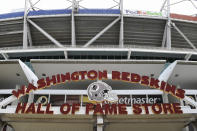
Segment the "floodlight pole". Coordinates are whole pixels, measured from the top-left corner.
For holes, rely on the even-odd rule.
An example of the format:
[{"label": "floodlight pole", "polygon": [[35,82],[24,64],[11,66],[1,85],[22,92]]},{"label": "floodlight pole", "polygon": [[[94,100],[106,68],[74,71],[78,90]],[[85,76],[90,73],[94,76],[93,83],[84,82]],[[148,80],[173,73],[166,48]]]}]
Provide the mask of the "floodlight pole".
[{"label": "floodlight pole", "polygon": [[170,0],[167,0],[167,18],[168,18],[167,22],[166,26],[167,24],[166,30],[167,36],[166,34],[167,38],[167,40],[166,43],[167,41],[166,45],[167,49],[171,49],[171,23],[170,10]]},{"label": "floodlight pole", "polygon": [[120,29],[119,42],[119,47],[123,47],[124,45],[124,21],[123,17],[124,19],[123,12],[123,0],[120,0],[120,14],[121,20],[120,25]]},{"label": "floodlight pole", "polygon": [[27,34],[27,4],[28,6],[27,0],[25,0],[25,4],[24,13],[24,17],[23,30],[23,48],[27,48],[28,43]]}]

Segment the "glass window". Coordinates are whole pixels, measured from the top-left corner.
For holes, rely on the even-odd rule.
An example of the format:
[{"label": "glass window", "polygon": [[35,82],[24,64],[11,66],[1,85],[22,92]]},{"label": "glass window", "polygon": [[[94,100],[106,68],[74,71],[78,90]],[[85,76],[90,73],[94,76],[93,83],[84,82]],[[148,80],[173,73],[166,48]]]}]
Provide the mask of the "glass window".
[{"label": "glass window", "polygon": [[43,107],[44,106],[47,104],[48,104],[49,95],[34,95],[34,103],[38,104],[41,103],[42,103]]},{"label": "glass window", "polygon": [[127,106],[131,106],[132,101],[130,95],[118,95],[118,104],[126,104]]},{"label": "glass window", "polygon": [[147,103],[147,99],[146,95],[132,95],[132,104],[143,104]]},{"label": "glass window", "polygon": [[81,103],[80,99],[80,95],[66,95],[66,103],[70,104],[71,105],[74,103]]},{"label": "glass window", "polygon": [[61,106],[63,103],[64,105],[65,95],[50,95],[50,102],[52,106]]},{"label": "glass window", "polygon": [[159,103],[159,104],[163,103],[162,95],[148,95],[148,104],[152,104]]}]

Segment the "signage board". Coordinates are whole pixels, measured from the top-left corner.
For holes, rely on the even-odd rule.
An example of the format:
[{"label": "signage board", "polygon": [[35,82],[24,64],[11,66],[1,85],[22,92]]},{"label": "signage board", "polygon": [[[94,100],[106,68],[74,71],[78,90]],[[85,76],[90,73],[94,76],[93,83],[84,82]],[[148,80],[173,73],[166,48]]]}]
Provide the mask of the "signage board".
[{"label": "signage board", "polygon": [[[51,86],[68,82],[75,82],[87,80],[92,80],[97,81],[91,83],[87,88],[87,96],[82,99],[87,103],[83,106],[85,106],[85,114],[89,115],[91,111],[91,114],[102,114],[109,115],[116,114],[114,115],[121,114],[128,114],[126,107],[131,104],[133,114],[141,114],[143,111],[146,114],[150,114],[150,109],[153,114],[178,114],[183,113],[179,103],[163,103],[161,96],[156,96],[150,95],[147,97],[141,95],[129,97],[129,96],[122,97],[117,94],[113,93],[111,86],[101,80],[111,79],[113,81],[121,81],[131,83],[137,83],[154,89],[158,89],[175,97],[182,100],[185,96],[185,91],[182,89],[178,89],[175,85],[171,85],[164,81],[160,81],[157,79],[149,76],[136,74],[137,73],[115,71],[109,72],[107,70],[99,71],[91,70],[89,71],[78,71],[70,73],[70,72],[54,75],[50,77],[43,78],[37,81],[37,87],[30,83],[26,86],[22,85],[20,89],[12,91],[13,95],[18,98],[25,95],[31,93],[29,92],[47,88]],[[24,103],[19,103],[16,109],[15,113],[49,114],[53,114],[53,111],[51,109],[51,104],[48,100],[48,95],[42,95],[40,96],[36,96],[36,100],[33,101],[35,102],[30,104]],[[57,104],[60,106],[59,111],[63,114],[75,114],[75,112],[79,111],[81,107],[77,100],[81,99],[81,98],[76,99],[75,97],[68,99],[67,103]],[[62,97],[57,98],[63,102],[64,100],[63,95]],[[45,110],[41,109],[44,104],[46,106]],[[58,101],[54,101],[53,104],[57,102]],[[72,101],[76,100],[75,103]]]}]

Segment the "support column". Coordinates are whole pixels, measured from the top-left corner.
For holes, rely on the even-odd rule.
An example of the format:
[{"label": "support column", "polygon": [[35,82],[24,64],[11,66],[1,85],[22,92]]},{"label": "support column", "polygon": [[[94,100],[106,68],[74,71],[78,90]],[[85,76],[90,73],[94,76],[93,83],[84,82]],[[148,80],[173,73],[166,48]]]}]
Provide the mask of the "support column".
[{"label": "support column", "polygon": [[71,21],[71,28],[72,26],[71,31],[71,37],[72,47],[75,47],[76,46],[76,42],[75,29],[75,20],[74,15],[76,3],[78,1],[74,0],[72,2],[72,11],[71,18],[72,16]]},{"label": "support column", "polygon": [[166,28],[167,34],[167,40],[166,43],[167,41],[166,45],[167,49],[171,49],[171,23],[170,10],[170,0],[167,0],[167,19],[168,17],[167,24],[167,30]]},{"label": "support column", "polygon": [[27,33],[29,45],[31,47],[33,45],[32,42],[31,32],[30,27],[28,21],[27,24],[27,31],[28,35]]},{"label": "support column", "polygon": [[169,103],[168,94],[167,93],[163,93],[163,102],[165,103]]},{"label": "support column", "polygon": [[24,17],[23,30],[23,48],[27,48],[28,44],[27,33],[27,4],[28,6],[27,0],[25,0],[25,4],[24,13]]},{"label": "support column", "polygon": [[103,116],[97,116],[97,131],[103,131],[103,123],[104,125],[103,120]]},{"label": "support column", "polygon": [[28,97],[28,101],[29,105],[31,103],[33,103],[34,97],[34,96],[33,92],[30,92]]},{"label": "support column", "polygon": [[120,29],[119,42],[119,47],[124,47],[124,23],[123,10],[123,0],[120,0],[120,14],[121,20],[120,25]]},{"label": "support column", "polygon": [[68,59],[68,56],[67,51],[64,51],[65,60],[66,59]]}]

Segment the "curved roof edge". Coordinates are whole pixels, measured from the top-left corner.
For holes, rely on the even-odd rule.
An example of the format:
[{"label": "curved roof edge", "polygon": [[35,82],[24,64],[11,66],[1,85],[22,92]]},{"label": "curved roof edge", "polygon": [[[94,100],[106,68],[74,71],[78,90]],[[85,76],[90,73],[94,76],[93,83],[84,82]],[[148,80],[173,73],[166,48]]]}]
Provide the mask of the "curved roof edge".
[{"label": "curved roof edge", "polygon": [[177,19],[187,20],[192,21],[197,21],[197,17],[192,16],[184,15],[179,14],[171,13],[171,17]]},{"label": "curved roof edge", "polygon": [[[46,10],[30,11],[28,14],[28,16],[46,15],[51,15],[66,14],[71,14],[71,9],[60,9],[56,10]],[[120,14],[120,10],[118,9],[79,9],[78,14]],[[24,12],[13,12],[15,13],[0,14],[0,19],[14,18],[18,17],[22,17],[24,16]]]},{"label": "curved roof edge", "polygon": [[[72,9],[57,9],[55,10],[46,10],[30,11],[28,14],[28,16],[36,16],[43,15],[41,16],[45,15],[47,16],[48,15],[56,15],[67,14],[71,14]],[[118,9],[79,9],[77,13],[78,14],[120,14],[120,10]],[[171,18],[183,20],[193,21],[197,21],[197,17],[184,15],[171,13]],[[24,16],[24,12],[13,12],[15,13],[0,14],[0,20],[2,19],[6,19],[13,18],[22,17]]]}]

